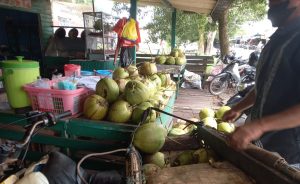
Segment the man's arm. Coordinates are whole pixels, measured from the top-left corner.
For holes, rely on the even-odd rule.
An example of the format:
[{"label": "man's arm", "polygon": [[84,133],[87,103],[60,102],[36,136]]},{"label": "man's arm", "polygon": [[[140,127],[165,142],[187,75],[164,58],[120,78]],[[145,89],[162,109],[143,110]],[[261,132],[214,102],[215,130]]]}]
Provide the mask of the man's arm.
[{"label": "man's arm", "polygon": [[271,115],[264,117],[265,118],[255,120],[237,128],[235,132],[234,132],[229,136],[228,143],[234,148],[238,150],[246,149],[251,141],[256,140],[261,137],[264,133],[271,131],[276,131],[285,129],[294,128],[300,126],[300,104],[295,106],[294,106],[284,111]]},{"label": "man's arm", "polygon": [[223,120],[226,121],[233,121],[240,116],[243,111],[251,107],[254,103],[256,98],[256,94],[254,88],[246,95],[246,97],[244,99],[234,106],[233,106],[231,110],[226,112],[223,117]]},{"label": "man's arm", "polygon": [[281,112],[273,115],[267,116],[263,118],[260,120],[261,128],[263,132],[273,131],[286,129],[293,128],[300,126],[300,104],[299,104]]},{"label": "man's arm", "polygon": [[256,98],[256,94],[254,88],[253,88],[240,103],[236,104],[233,108],[234,109],[237,111],[241,111],[241,112],[253,106],[254,103]]}]

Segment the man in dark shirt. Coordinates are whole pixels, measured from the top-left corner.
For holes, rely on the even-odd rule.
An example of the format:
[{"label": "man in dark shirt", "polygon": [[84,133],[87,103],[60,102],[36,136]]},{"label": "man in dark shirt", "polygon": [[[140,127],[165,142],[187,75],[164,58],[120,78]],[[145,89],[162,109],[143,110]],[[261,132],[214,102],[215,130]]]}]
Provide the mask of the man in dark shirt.
[{"label": "man in dark shirt", "polygon": [[270,151],[279,153],[290,164],[300,164],[300,0],[269,0],[269,6],[268,17],[271,21],[274,27],[278,27],[277,31],[273,34],[261,53],[260,59],[258,63],[255,89],[248,94],[246,98],[234,107],[224,115],[223,119],[227,121],[233,121],[246,109],[252,106],[251,121],[243,126],[237,128],[235,132],[229,136],[229,144],[238,150],[246,149],[248,144],[252,141],[257,145]]}]

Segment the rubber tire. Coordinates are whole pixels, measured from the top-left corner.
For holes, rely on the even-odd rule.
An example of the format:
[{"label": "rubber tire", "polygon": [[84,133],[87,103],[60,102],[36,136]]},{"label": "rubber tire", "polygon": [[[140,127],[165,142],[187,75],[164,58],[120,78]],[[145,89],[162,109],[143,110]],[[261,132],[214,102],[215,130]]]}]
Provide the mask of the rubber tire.
[{"label": "rubber tire", "polygon": [[[225,82],[221,85],[223,86],[219,91],[214,91],[213,88],[213,84],[217,79],[218,81],[221,77],[225,77],[223,76],[217,76],[215,77],[211,80],[211,81],[209,85],[209,91],[212,95],[216,95],[216,96],[221,94],[222,93],[227,89],[229,84],[228,85],[228,80],[224,81]],[[225,84],[225,88],[223,85]]]}]

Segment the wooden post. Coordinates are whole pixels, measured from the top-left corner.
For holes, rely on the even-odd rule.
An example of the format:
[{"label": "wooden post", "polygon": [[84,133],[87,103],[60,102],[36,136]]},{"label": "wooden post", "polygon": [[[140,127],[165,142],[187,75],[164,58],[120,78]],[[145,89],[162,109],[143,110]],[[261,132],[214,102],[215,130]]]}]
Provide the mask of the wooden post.
[{"label": "wooden post", "polygon": [[172,49],[175,48],[176,40],[176,10],[174,7],[172,14],[171,33],[171,47]]},{"label": "wooden post", "polygon": [[[130,10],[130,17],[136,20],[137,20],[137,0],[130,0],[131,5]],[[132,59],[133,59],[135,65],[136,63],[136,47],[133,47],[130,51]]]}]

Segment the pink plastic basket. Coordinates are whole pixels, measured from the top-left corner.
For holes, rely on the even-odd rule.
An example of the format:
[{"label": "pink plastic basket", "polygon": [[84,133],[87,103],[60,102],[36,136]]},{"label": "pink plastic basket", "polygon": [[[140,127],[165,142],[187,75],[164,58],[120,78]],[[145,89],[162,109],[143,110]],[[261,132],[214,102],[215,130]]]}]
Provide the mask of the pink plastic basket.
[{"label": "pink plastic basket", "polygon": [[48,89],[33,87],[33,86],[29,84],[24,86],[24,89],[28,94],[31,101],[32,107],[35,110],[43,111],[46,112],[61,113],[65,111],[70,110],[72,113],[72,115],[75,115],[81,112],[82,112],[83,103],[86,97],[90,94],[91,94],[91,90],[90,90],[86,88],[81,88],[74,90],[64,90]]}]

